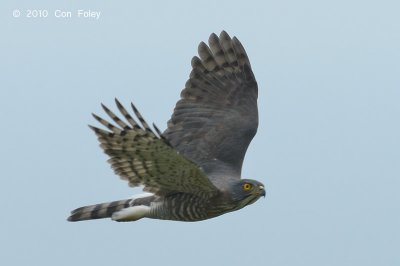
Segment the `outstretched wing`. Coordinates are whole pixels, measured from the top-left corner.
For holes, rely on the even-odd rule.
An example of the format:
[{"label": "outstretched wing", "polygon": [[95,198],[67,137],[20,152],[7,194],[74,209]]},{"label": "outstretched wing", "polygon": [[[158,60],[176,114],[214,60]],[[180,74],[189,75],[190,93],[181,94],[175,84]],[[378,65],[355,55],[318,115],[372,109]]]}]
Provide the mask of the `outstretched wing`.
[{"label": "outstretched wing", "polygon": [[159,130],[155,127],[157,135],[153,132],[137,110],[132,104],[133,111],[139,120],[142,126],[135,121],[116,98],[116,103],[119,110],[129,124],[125,123],[106,107],[102,105],[103,109],[118,126],[112,124],[94,114],[93,115],[96,120],[109,129],[109,131],[91,126],[100,141],[100,145],[104,152],[110,156],[109,162],[116,173],[123,179],[129,181],[129,186],[136,186],[143,185],[145,190],[160,195],[166,195],[181,192],[204,196],[208,196],[212,195],[218,191],[198,166],[181,155],[172,147],[168,143],[166,140],[159,136]]},{"label": "outstretched wing", "polygon": [[235,178],[240,178],[242,163],[249,144],[256,133],[258,125],[257,97],[258,93],[257,83],[251,69],[250,62],[242,45],[236,37],[231,39],[224,30],[219,36],[212,34],[209,39],[209,47],[202,41],[197,49],[200,57],[193,57],[191,64],[193,68],[191,72],[190,77],[181,93],[181,98],[177,103],[173,114],[168,123],[168,128],[163,134],[168,141],[183,155],[200,166],[210,177],[224,175]]}]

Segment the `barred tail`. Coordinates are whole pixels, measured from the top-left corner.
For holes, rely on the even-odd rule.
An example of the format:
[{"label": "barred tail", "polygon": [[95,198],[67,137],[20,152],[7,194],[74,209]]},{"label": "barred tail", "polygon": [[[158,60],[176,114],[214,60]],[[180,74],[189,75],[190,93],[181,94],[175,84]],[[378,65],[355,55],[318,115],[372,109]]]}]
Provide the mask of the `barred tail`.
[{"label": "barred tail", "polygon": [[79,221],[96,219],[107,218],[111,217],[114,221],[134,221],[142,218],[146,216],[149,212],[151,203],[155,201],[158,198],[151,193],[142,193],[135,196],[129,199],[122,200],[86,206],[73,210],[67,220],[72,222]]},{"label": "barred tail", "polygon": [[123,200],[110,202],[81,207],[76,209],[72,211],[70,216],[68,217],[68,221],[72,221],[71,222],[87,220],[107,218],[111,217],[113,213],[117,212],[123,209],[131,206],[132,199],[126,199],[128,200]]}]

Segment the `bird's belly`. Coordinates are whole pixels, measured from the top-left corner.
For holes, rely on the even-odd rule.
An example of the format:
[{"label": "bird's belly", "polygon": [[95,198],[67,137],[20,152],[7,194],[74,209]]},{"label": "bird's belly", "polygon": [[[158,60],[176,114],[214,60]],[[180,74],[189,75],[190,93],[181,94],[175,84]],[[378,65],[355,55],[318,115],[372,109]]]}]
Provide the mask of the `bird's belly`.
[{"label": "bird's belly", "polygon": [[182,194],[178,194],[166,197],[157,202],[152,203],[151,207],[151,211],[147,217],[150,218],[167,220],[184,221],[199,221],[207,219],[212,218],[221,214],[215,214],[215,212],[210,212],[210,201],[202,199],[198,197],[192,195]]}]

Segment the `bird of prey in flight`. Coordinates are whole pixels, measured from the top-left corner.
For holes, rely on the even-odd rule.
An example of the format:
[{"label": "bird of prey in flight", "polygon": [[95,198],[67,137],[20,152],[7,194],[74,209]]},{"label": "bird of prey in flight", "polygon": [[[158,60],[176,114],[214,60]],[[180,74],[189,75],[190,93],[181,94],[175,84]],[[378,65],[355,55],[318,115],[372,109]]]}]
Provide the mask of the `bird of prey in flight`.
[{"label": "bird of prey in flight", "polygon": [[122,118],[103,105],[101,105],[113,124],[94,114],[94,118],[107,129],[90,126],[97,136],[101,147],[109,157],[108,161],[115,173],[128,182],[131,187],[142,186],[145,193],[127,199],[87,206],[73,210],[67,220],[76,221],[107,218],[117,221],[134,221],[143,218],[183,221],[200,221],[238,210],[257,201],[261,196],[265,196],[264,185],[259,181],[241,178],[242,163],[248,146],[256,133],[258,125],[258,114],[257,103],[258,87],[247,55],[242,45],[236,37],[232,38],[223,30],[219,36],[213,33],[209,36],[208,45],[203,42],[199,44],[198,55],[191,60],[192,70],[170,119],[166,130],[162,133],[153,123],[153,129],[148,125],[134,105],[131,104],[134,118],[116,98],[115,102]]}]

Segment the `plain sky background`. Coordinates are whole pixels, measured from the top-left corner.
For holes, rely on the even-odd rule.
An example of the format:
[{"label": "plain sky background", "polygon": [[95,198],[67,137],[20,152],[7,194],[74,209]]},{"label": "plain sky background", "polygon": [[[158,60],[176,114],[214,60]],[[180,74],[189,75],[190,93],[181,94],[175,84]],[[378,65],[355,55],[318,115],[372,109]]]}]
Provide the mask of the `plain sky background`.
[{"label": "plain sky background", "polygon": [[[339,0],[335,1],[306,0],[258,1],[0,1],[0,64],[1,178],[0,265],[235,265],[342,265],[400,265],[400,1]],[[94,112],[102,115],[101,102],[114,108],[114,96],[126,104],[133,101],[148,121],[155,122],[163,131],[190,71],[190,60],[197,52],[198,42],[207,40],[211,32],[224,30],[240,39],[246,49],[259,85],[260,127],[247,153],[242,176],[260,180],[267,186],[267,197],[242,210],[203,222],[187,223],[144,219],[134,223],[117,223],[110,220],[70,223],[65,220],[72,209],[84,205],[125,198],[141,191],[131,189],[113,173],[87,124],[95,122],[89,113]],[[55,19],[52,13],[57,9],[75,12],[80,9],[101,11],[101,19]],[[47,9],[50,17],[31,19],[24,17],[27,9]],[[12,18],[13,9],[22,10],[22,18]]]}]

